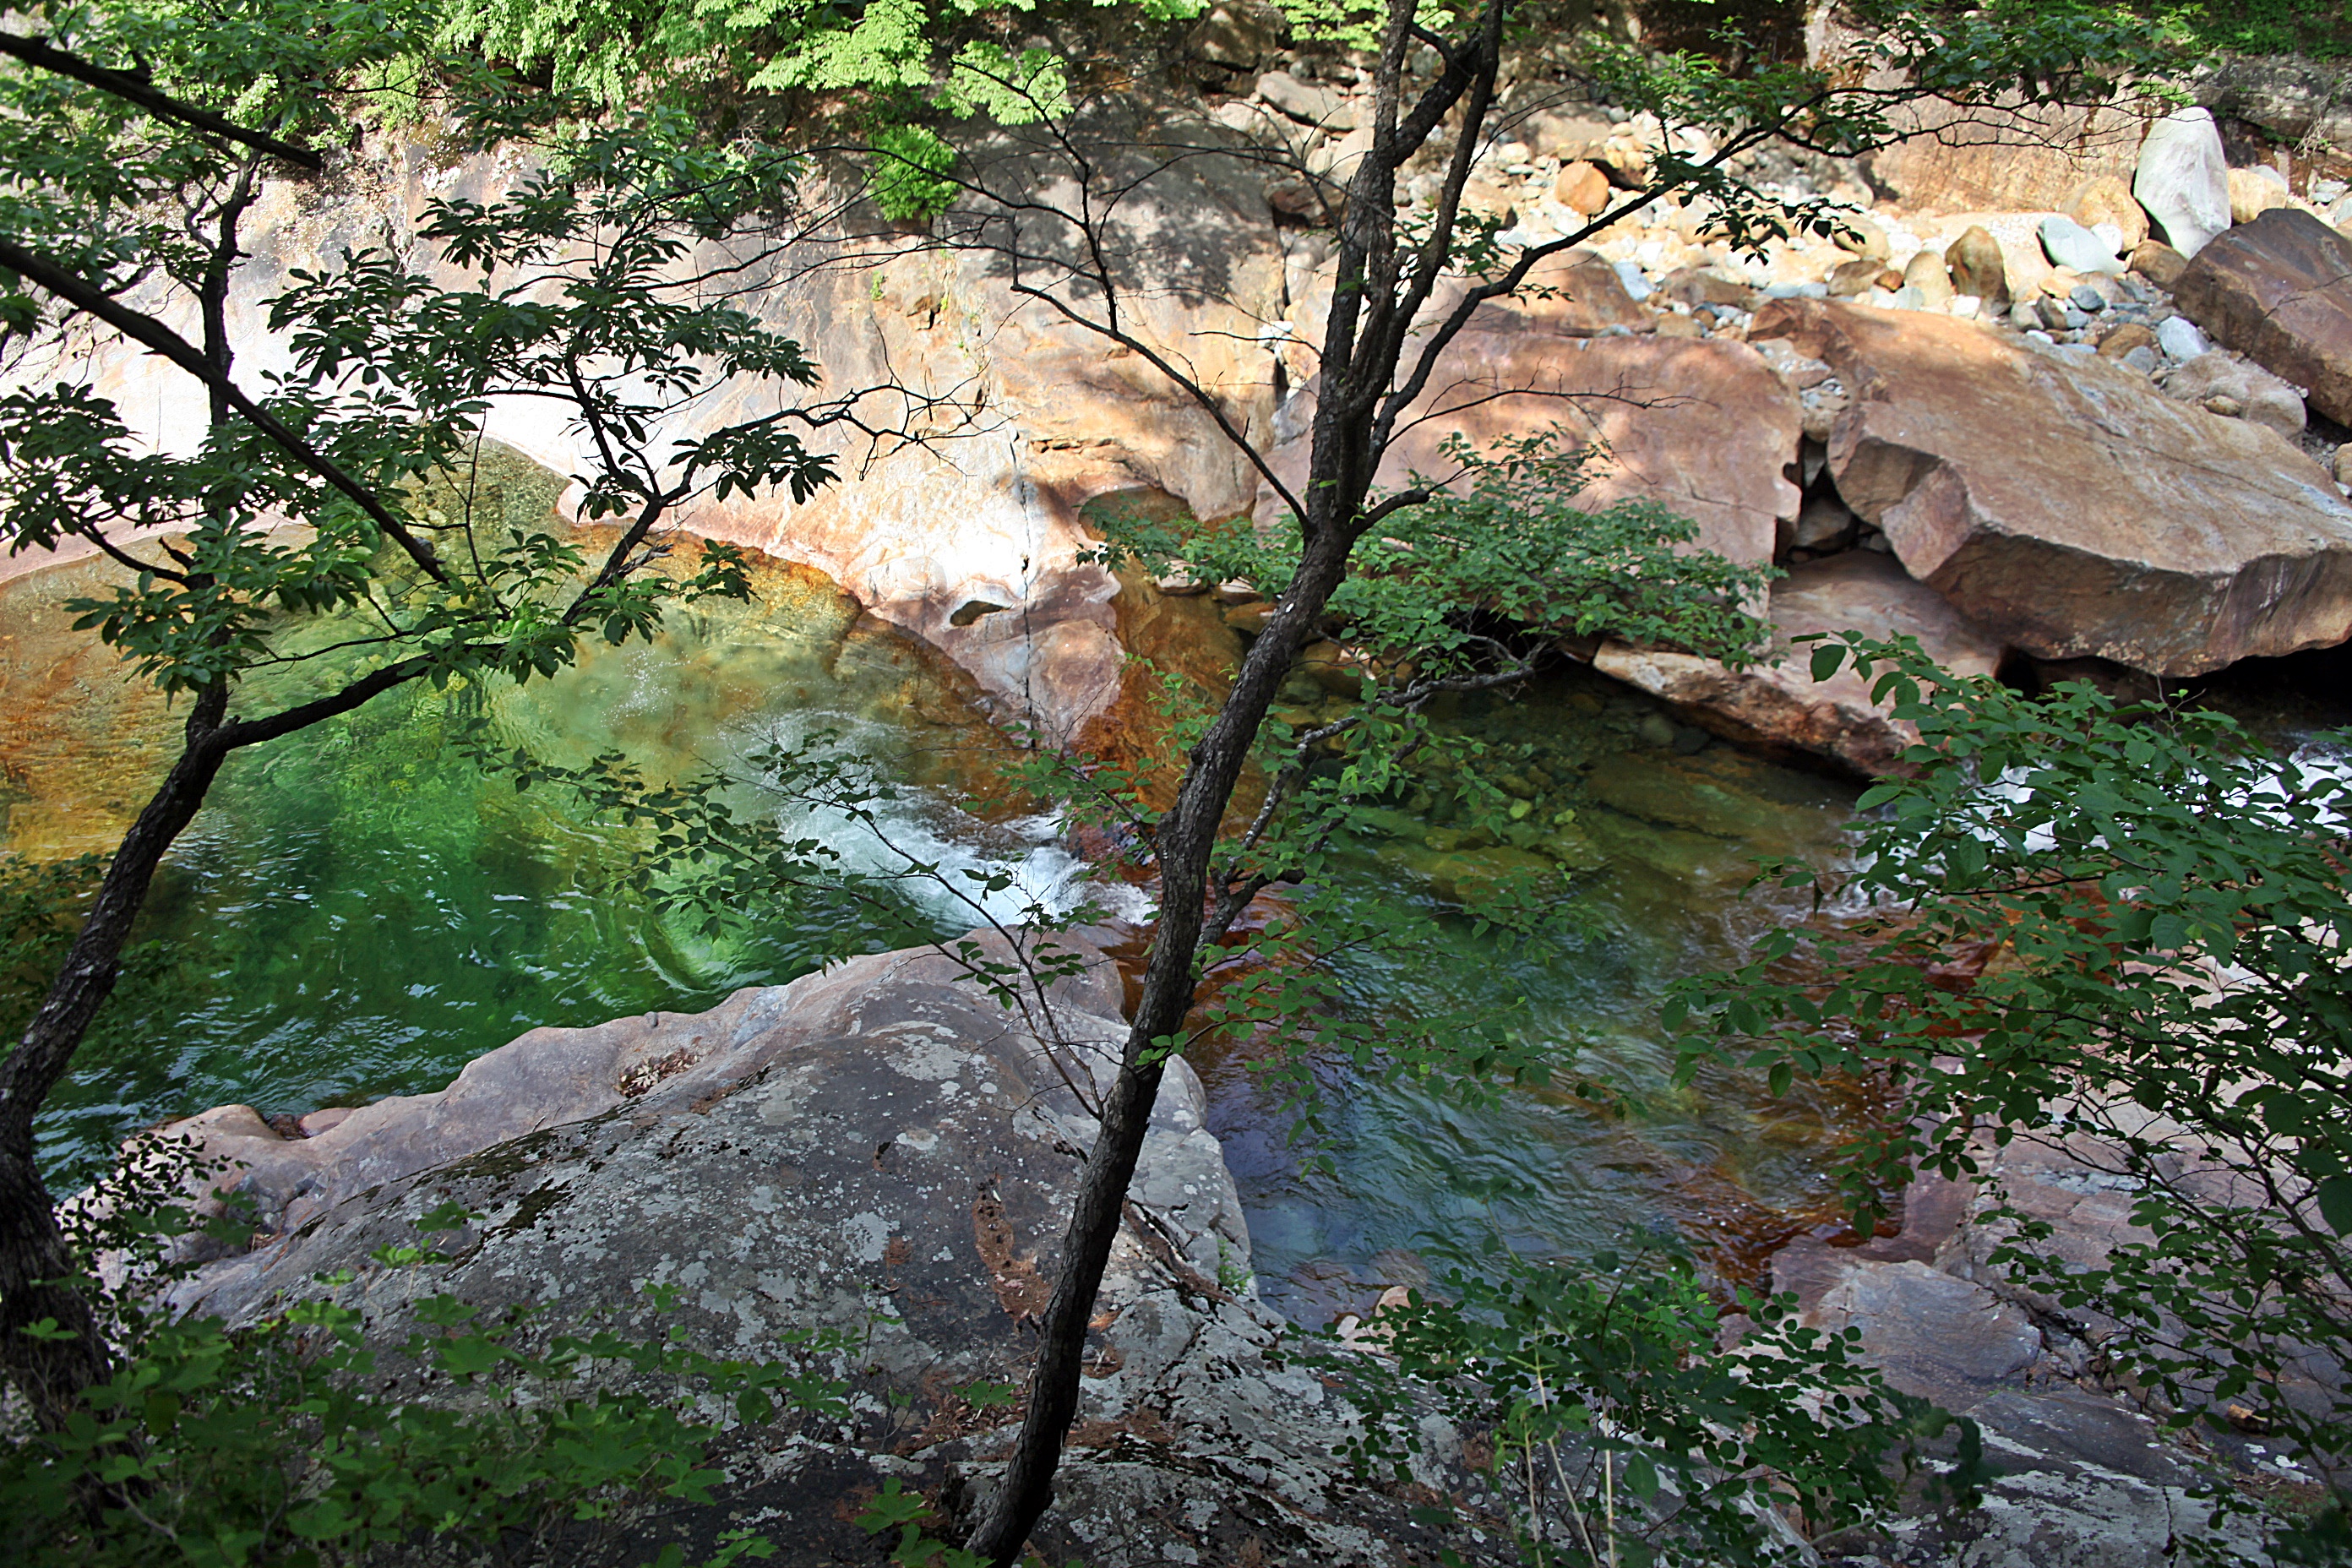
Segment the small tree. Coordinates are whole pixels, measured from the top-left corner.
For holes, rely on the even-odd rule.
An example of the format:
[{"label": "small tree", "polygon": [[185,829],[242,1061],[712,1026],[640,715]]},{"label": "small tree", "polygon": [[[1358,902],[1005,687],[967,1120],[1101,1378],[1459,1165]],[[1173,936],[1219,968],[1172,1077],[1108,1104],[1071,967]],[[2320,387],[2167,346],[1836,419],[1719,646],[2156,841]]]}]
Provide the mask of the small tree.
[{"label": "small tree", "polygon": [[[798,430],[849,416],[849,404],[791,405],[673,443],[661,436],[666,415],[727,378],[798,387],[815,376],[798,346],[708,287],[692,258],[701,239],[766,240],[751,216],[789,208],[793,164],[760,144],[708,145],[675,113],[573,128],[540,142],[512,191],[489,204],[435,198],[421,226],[429,266],[365,250],[289,279],[264,309],[283,371],[240,374],[228,318],[245,260],[245,226],[265,192],[327,162],[311,149],[348,135],[368,68],[426,49],[431,16],[402,4],[335,8],[269,0],[200,16],[165,3],[37,12],[48,32],[8,47],[24,67],[0,77],[0,313],[13,384],[0,401],[0,530],[14,551],[81,541],[124,568],[121,585],[79,607],[137,673],[186,705],[183,749],[119,847],[33,1021],[0,1068],[0,1362],[47,1420],[107,1376],[108,1359],[34,1157],[33,1121],[107,995],[154,871],[230,755],[352,710],[407,682],[545,678],[568,666],[583,637],[621,643],[648,634],[669,601],[745,592],[740,555],[713,544],[692,576],[650,572],[679,509],[700,497],[781,485],[798,500],[832,475]],[[488,407],[511,397],[553,402],[583,439],[579,536],[510,528],[470,506],[469,468]],[[90,385],[41,369],[83,333],[168,360],[207,411],[194,450],[148,450]],[[528,106],[477,80],[459,98],[462,134],[478,142],[531,132]]]},{"label": "small tree", "polygon": [[[1332,631],[1349,637],[1347,585],[1396,575],[1399,562],[1382,544],[1474,469],[1382,490],[1382,463],[1447,385],[1446,355],[1483,306],[1520,293],[1540,265],[1659,203],[1703,204],[1713,234],[1750,248],[1798,229],[1832,234],[1841,220],[1826,201],[1769,193],[1746,174],[1748,154],[1775,143],[1848,157],[1901,139],[1900,110],[1923,98],[1977,104],[2011,92],[2035,101],[2107,97],[2121,73],[2158,60],[2143,27],[2078,6],[2006,5],[1957,15],[1872,7],[1878,33],[1855,61],[1729,64],[1696,56],[1648,57],[1591,31],[1582,35],[1587,92],[1659,121],[1659,145],[1634,184],[1576,230],[1542,243],[1506,244],[1499,221],[1465,202],[1481,155],[1512,123],[1498,105],[1508,47],[1545,29],[1590,24],[1514,0],[1445,12],[1392,1],[1291,10],[1295,31],[1357,48],[1369,65],[1370,104],[1360,154],[1320,169],[1280,140],[1188,139],[1144,109],[1127,138],[1105,132],[1118,112],[1035,94],[1017,75],[1000,76],[997,90],[1033,97],[1023,158],[1004,158],[1002,140],[978,150],[956,177],[961,192],[937,225],[943,243],[994,256],[1016,297],[1134,355],[1193,400],[1263,479],[1277,510],[1259,524],[1277,544],[1279,581],[1267,581],[1273,609],[1215,713],[1193,731],[1171,805],[1134,821],[1160,883],[1159,916],[1127,1043],[1079,1187],[1016,1445],[969,1546],[987,1562],[1011,1563],[1050,1500],[1052,1478],[1078,1396],[1087,1324],[1167,1058],[1183,1045],[1185,1020],[1242,908],[1287,868],[1260,855],[1267,829],[1261,814],[1234,816],[1234,795],[1261,750],[1274,700],[1304,647]],[[1185,161],[1238,157],[1293,178],[1309,199],[1293,204],[1329,239],[1335,289],[1314,359],[1314,405],[1303,477],[1288,478],[1177,349],[1150,340],[1132,309],[1142,277],[1122,212],[1159,170]],[[1452,679],[1517,679],[1506,648],[1460,645]],[[1405,201],[1405,171],[1415,161],[1435,163],[1436,187],[1423,208]],[[1276,735],[1277,745],[1304,747],[1274,777],[1307,779],[1313,747],[1334,737]],[[1395,765],[1367,742],[1348,765],[1358,773]],[[1537,392],[1468,376],[1479,399]],[[1432,618],[1465,616],[1465,600],[1429,598]],[[1177,553],[1208,560],[1215,545],[1196,538]]]},{"label": "small tree", "polygon": [[[1916,773],[1866,791],[1858,856],[1840,901],[1862,895],[1868,914],[1767,933],[1749,966],[1686,986],[1671,1006],[1696,1023],[1684,1067],[1727,1056],[1763,1069],[1775,1088],[1829,1072],[1888,1076],[1903,1098],[1877,1132],[1847,1151],[1849,1191],[1865,1214],[1921,1169],[1957,1178],[1979,1172],[1993,1148],[2042,1144],[2130,1195],[2132,1232],[2107,1238],[2103,1256],[2054,1241],[2049,1223],[1993,1203],[1990,1259],[2095,1346],[2097,1366],[2144,1397],[2167,1426],[2269,1432],[2326,1488],[2326,1508],[2273,1542],[2286,1560],[2340,1560],[2352,1499],[2352,871],[2346,856],[2352,787],[2333,736],[2284,758],[2226,713],[2159,702],[2125,702],[2070,682],[2038,699],[1936,668],[1915,647],[1847,638],[1815,652],[1817,674],[1852,659],[1923,737],[1905,756]],[[2208,1497],[2221,1514],[2262,1506],[2260,1497],[2219,1472]],[[1975,980],[1956,987],[1946,976],[1955,956],[1990,955]],[[1785,883],[1828,893],[1822,872],[1789,866]]]}]

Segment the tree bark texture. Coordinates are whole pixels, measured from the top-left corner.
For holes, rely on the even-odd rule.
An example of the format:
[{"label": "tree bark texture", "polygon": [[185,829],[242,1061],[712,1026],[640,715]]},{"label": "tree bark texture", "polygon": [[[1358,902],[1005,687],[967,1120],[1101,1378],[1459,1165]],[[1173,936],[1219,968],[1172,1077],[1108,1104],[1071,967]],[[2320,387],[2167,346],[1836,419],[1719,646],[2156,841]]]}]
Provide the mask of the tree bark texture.
[{"label": "tree bark texture", "polygon": [[[183,753],[118,847],[98,895],[46,998],[16,1050],[0,1066],[0,1363],[44,1423],[53,1425],[78,1405],[82,1390],[110,1375],[109,1357],[88,1300],[67,1280],[76,1268],[35,1158],[34,1119],[119,977],[122,953],[158,865],[199,808],[229,749],[221,740],[226,688],[216,687],[201,695],[189,717]],[[36,1338],[24,1331],[46,1319],[70,1332],[71,1338]]]}]

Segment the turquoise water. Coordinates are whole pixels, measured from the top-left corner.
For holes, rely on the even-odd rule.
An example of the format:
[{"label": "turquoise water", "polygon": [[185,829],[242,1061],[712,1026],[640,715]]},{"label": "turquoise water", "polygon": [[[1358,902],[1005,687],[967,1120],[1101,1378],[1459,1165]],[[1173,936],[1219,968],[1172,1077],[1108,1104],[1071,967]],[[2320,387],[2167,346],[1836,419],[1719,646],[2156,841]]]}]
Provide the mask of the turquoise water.
[{"label": "turquoise water", "polygon": [[[913,791],[892,824],[932,856],[1014,868],[1040,888],[1072,871],[1048,821],[974,817],[948,802],[989,794],[1002,742],[976,717],[968,682],[925,650],[873,624],[814,574],[763,566],[755,602],[675,611],[656,645],[592,650],[557,681],[450,695],[415,689],[234,761],[163,870],[139,934],[144,955],[41,1118],[44,1156],[56,1171],[107,1151],[126,1131],[228,1101],[276,1115],[440,1087],[469,1059],[531,1027],[709,1006],[740,985],[785,980],[812,967],[849,916],[772,916],[713,943],[613,887],[630,845],[619,828],[587,821],[559,795],[483,779],[449,742],[472,710],[502,740],[565,761],[617,747],[659,776],[741,757],[772,741],[831,730]],[[1372,1020],[1467,1000],[1509,1012],[1527,1039],[1641,1096],[1633,1114],[1608,1117],[1562,1093],[1519,1093],[1475,1110],[1327,1072],[1329,1115],[1315,1167],[1239,1051],[1195,1057],[1250,1217],[1262,1289],[1278,1306],[1308,1321],[1369,1300],[1491,1237],[1543,1253],[1606,1246],[1631,1226],[1670,1223],[1735,1275],[1786,1236],[1836,1222],[1822,1155],[1866,1108],[1823,1099],[1771,1101],[1758,1085],[1723,1075],[1675,1090],[1654,1005],[1668,979],[1731,962],[1766,923],[1799,914],[1744,894],[1758,855],[1837,856],[1853,796],[1848,786],[1712,742],[1635,695],[1570,668],[1519,699],[1469,701],[1444,721],[1510,752],[1505,769],[1530,808],[1509,843],[1454,826],[1445,779],[1433,776],[1345,858],[1352,888],[1431,914],[1433,935],[1411,963],[1352,963],[1349,1004]],[[177,720],[69,624],[61,604],[104,574],[82,564],[0,584],[0,805],[9,848],[39,858],[110,847],[169,759]],[[1533,952],[1505,952],[1447,912],[1454,896],[1489,875],[1565,867],[1571,921]],[[1236,647],[1177,626],[1174,635],[1205,680]],[[1327,718],[1340,700],[1299,682],[1294,720]],[[942,933],[971,924],[950,907],[907,909]],[[1198,617],[1206,601],[1161,608]]]}]

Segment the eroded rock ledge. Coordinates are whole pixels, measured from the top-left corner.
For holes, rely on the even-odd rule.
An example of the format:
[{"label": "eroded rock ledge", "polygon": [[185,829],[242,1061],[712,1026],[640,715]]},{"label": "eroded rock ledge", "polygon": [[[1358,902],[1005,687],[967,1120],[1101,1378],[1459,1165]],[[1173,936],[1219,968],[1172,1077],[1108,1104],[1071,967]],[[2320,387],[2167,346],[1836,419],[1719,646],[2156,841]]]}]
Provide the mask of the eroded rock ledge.
[{"label": "eroded rock ledge", "polygon": [[[236,1171],[269,1230],[250,1251],[211,1262],[177,1295],[181,1303],[248,1319],[285,1298],[321,1293],[318,1275],[351,1270],[333,1295],[366,1311],[389,1342],[404,1337],[417,1297],[445,1290],[488,1310],[533,1303],[565,1330],[611,1316],[640,1334],[662,1331],[641,1285],[678,1287],[674,1321],[712,1354],[784,1356],[793,1330],[834,1328],[852,1342],[826,1369],[852,1384],[855,1417],[847,1427],[739,1435],[726,1510],[648,1530],[647,1543],[747,1522],[767,1528],[791,1564],[873,1560],[852,1500],[894,1474],[922,1489],[983,1487],[1010,1429],[986,1430],[952,1391],[976,1380],[1018,1381],[1052,1280],[1079,1157],[1094,1132],[1076,1092],[1124,1039],[1118,976],[1107,959],[1055,991],[1051,1029],[1003,1011],[937,952],[917,951],[865,957],[781,987],[748,989],[702,1016],[647,1015],[582,1029],[539,1029],[475,1062],[446,1090],[312,1118],[317,1136],[285,1139],[246,1107],[222,1107],[177,1126]],[[1433,1544],[1399,1500],[1357,1485],[1334,1450],[1357,1418],[1312,1376],[1267,1358],[1280,1321],[1255,1300],[1245,1224],[1192,1069],[1178,1060],[1169,1072],[1103,1293],[1097,1351],[1045,1552],[1107,1568],[1148,1563],[1391,1564],[1427,1559]],[[479,1214],[442,1265],[391,1269],[371,1259],[385,1245],[416,1246],[415,1219],[451,1199]]]}]

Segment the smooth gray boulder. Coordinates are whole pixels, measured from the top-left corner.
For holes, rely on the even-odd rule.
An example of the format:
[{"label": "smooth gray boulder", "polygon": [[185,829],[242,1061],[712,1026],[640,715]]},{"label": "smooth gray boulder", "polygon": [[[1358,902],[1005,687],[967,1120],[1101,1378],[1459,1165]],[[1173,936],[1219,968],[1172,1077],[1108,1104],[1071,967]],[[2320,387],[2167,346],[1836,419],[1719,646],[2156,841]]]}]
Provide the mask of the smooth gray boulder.
[{"label": "smooth gray boulder", "polygon": [[2162,232],[2166,242],[2185,258],[2193,258],[2205,245],[2231,226],[2227,158],[2212,114],[2204,108],[2189,108],[2169,114],[2152,125],[2142,146],[2131,190]]},{"label": "smooth gray boulder", "polygon": [[2038,233],[2044,253],[2053,264],[2084,273],[2122,274],[2126,268],[2107,240],[2063,215],[2053,214],[2042,220]]}]

